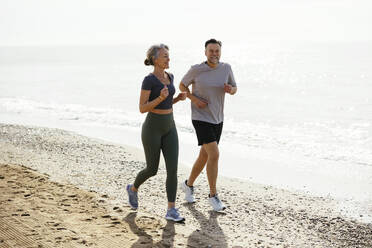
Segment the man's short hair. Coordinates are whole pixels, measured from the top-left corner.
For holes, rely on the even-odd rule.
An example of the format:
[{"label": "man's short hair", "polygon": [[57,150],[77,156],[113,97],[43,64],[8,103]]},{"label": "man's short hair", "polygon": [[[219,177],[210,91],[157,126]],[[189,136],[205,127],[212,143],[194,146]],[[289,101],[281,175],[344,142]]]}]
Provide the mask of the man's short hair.
[{"label": "man's short hair", "polygon": [[208,45],[209,44],[218,44],[221,48],[222,46],[222,42],[215,39],[210,39],[206,41],[205,44],[205,49]]}]

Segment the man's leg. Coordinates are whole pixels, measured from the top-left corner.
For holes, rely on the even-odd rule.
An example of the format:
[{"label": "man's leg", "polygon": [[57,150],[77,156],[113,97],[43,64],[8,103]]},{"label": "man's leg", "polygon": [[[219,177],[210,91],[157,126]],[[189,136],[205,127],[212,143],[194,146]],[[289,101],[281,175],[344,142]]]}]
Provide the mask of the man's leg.
[{"label": "man's leg", "polygon": [[205,145],[201,146],[200,152],[198,157],[194,164],[188,180],[187,183],[188,186],[193,186],[194,183],[196,179],[200,174],[204,168],[206,164],[208,159],[208,155],[204,147],[204,146]]},{"label": "man's leg", "polygon": [[203,144],[203,147],[207,154],[207,170],[206,168],[210,191],[210,197],[212,197],[217,193],[216,186],[218,171],[219,150],[217,142],[212,142],[207,144]]}]

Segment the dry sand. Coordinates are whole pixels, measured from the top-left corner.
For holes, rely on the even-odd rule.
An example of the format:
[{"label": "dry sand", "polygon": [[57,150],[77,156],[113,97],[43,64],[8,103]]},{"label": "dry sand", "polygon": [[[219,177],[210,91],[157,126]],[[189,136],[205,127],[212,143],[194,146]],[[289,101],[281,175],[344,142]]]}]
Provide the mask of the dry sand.
[{"label": "dry sand", "polygon": [[[184,204],[182,191],[178,192],[177,204],[186,219],[185,224],[175,224],[164,219],[166,204],[164,164],[160,169],[157,176],[150,179],[140,188],[139,199],[140,209],[135,212],[129,209],[124,188],[127,183],[132,183],[136,174],[145,165],[141,151],[94,139],[57,129],[53,129],[0,124],[0,247],[174,247],[372,247],[372,225],[345,218],[334,210],[337,203],[333,199],[310,196],[229,178],[219,178],[218,187],[220,196],[229,208],[223,213],[213,212],[207,202],[207,184],[205,174],[201,175],[196,184],[197,204]],[[185,178],[190,169],[180,166],[179,173],[179,182]]]}]

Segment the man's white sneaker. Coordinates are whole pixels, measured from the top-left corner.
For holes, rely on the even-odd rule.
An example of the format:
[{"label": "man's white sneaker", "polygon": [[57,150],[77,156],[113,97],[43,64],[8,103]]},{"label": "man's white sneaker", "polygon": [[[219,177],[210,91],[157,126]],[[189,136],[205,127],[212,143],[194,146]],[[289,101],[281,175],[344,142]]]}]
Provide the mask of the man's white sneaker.
[{"label": "man's white sneaker", "polygon": [[213,207],[214,211],[221,211],[225,209],[226,209],[226,208],[223,203],[222,203],[218,197],[217,193],[215,196],[211,197],[209,197],[209,202],[212,207]]},{"label": "man's white sneaker", "polygon": [[185,195],[185,200],[190,203],[194,203],[195,202],[194,193],[194,189],[192,185],[191,187],[187,185],[187,180],[185,180],[185,181],[181,183],[181,186],[180,184],[182,190],[184,191]]}]

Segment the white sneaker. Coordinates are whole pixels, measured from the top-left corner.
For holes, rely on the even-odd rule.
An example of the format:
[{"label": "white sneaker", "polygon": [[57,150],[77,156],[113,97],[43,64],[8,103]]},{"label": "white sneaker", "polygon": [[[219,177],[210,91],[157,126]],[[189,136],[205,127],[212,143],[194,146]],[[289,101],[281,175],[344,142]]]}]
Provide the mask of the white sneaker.
[{"label": "white sneaker", "polygon": [[187,182],[187,180],[186,180],[180,184],[182,190],[184,191],[185,195],[185,200],[189,203],[194,203],[195,201],[194,194],[194,190],[193,186],[191,187],[186,184]]},{"label": "white sneaker", "polygon": [[217,193],[215,196],[211,197],[209,197],[209,202],[212,207],[213,207],[214,211],[221,211],[225,209],[226,209],[226,208],[223,203],[222,203],[218,197]]}]

